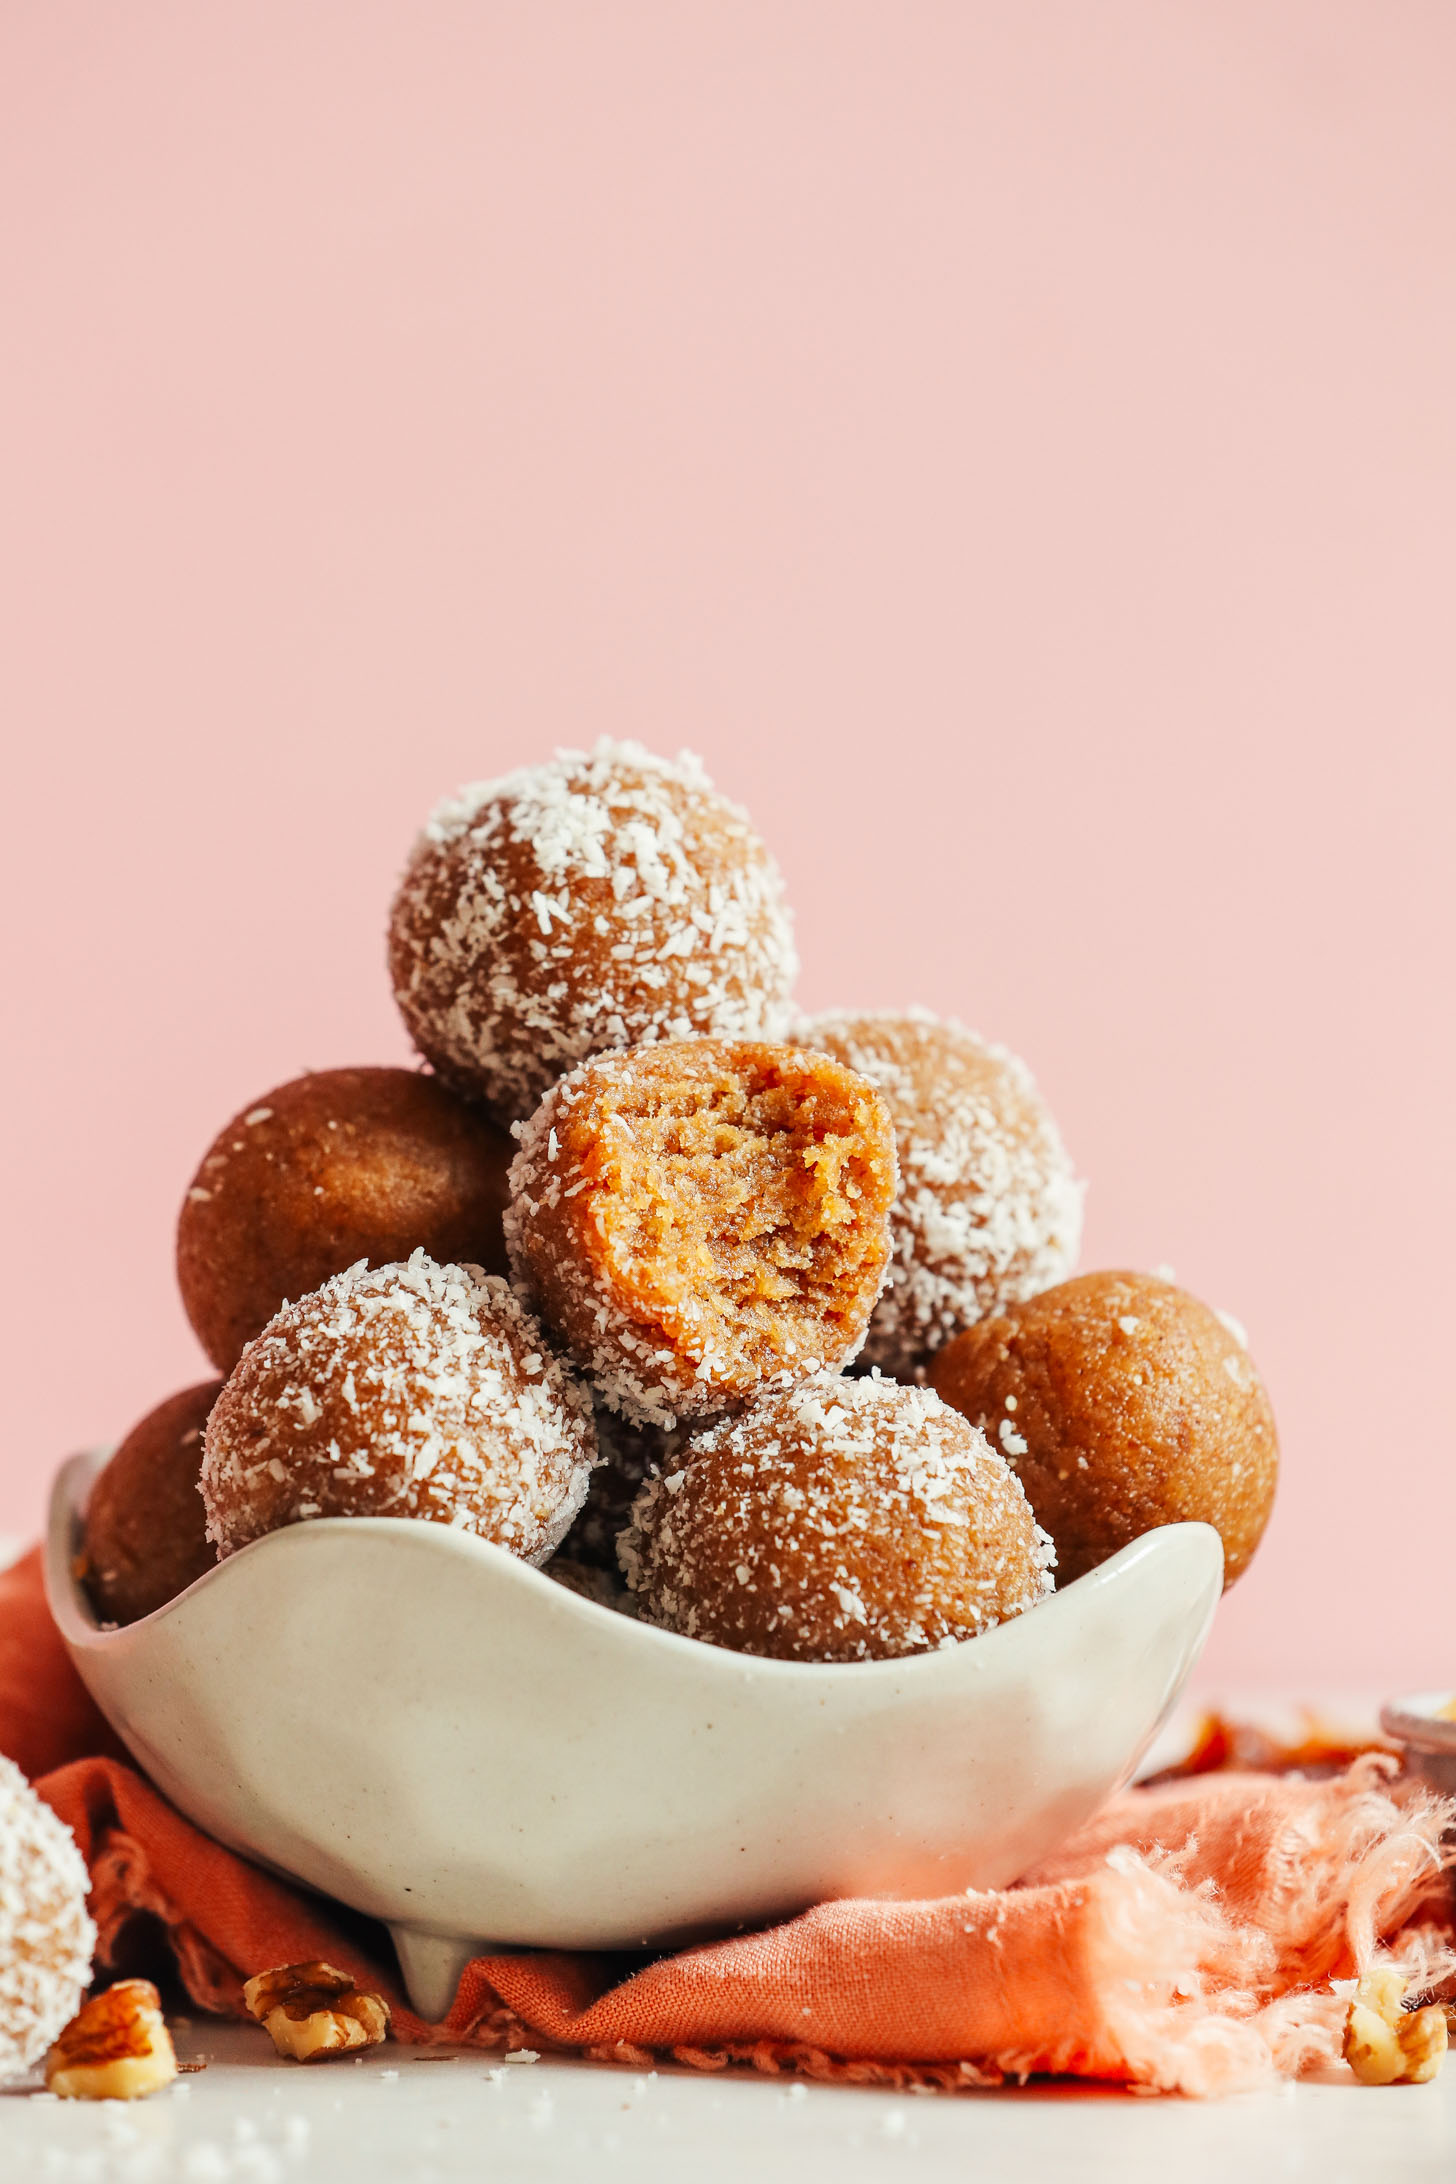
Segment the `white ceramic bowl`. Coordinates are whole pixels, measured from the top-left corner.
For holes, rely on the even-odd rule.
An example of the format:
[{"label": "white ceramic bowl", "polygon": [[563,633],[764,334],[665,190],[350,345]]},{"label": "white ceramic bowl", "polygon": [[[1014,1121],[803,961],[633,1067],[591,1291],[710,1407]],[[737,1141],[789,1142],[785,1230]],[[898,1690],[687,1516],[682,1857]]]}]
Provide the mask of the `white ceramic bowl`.
[{"label": "white ceramic bowl", "polygon": [[659,1631],[583,1599],[473,1535],[417,1520],[315,1520],[251,1544],[145,1620],[102,1630],[71,1575],[79,1518],[100,1458],[81,1457],[61,1471],[53,1496],[46,1571],[52,1608],[70,1655],[101,1708],[154,1782],[193,1821],[236,1850],[389,1923],[415,2007],[442,2016],[460,1968],[482,1944],[599,1948],[657,1945],[786,1915],[817,1901],[849,1895],[926,1896],[1005,1884],[1053,1849],[1131,1773],[1179,1694],[1206,1636],[1223,1578],[1220,1538],[1209,1526],[1185,1523],[1152,1533],[1009,1625],[950,1650],[877,1664],[808,1665],[753,1659]]}]

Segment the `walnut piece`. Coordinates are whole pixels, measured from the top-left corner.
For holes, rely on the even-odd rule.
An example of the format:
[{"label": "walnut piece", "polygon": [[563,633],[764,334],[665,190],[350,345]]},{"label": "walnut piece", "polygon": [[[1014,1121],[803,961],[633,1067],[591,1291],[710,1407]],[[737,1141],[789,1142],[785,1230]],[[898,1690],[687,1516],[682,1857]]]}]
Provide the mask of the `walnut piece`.
[{"label": "walnut piece", "polygon": [[280,2054],[309,2063],[383,2042],[390,2022],[389,2008],[381,1996],[357,1989],[350,1975],[322,1961],[277,1967],[247,1980],[242,1993],[249,2013],[266,2028]]},{"label": "walnut piece", "polygon": [[1358,2080],[1366,2084],[1425,2083],[1437,2076],[1447,2045],[1447,2014],[1438,2004],[1407,2012],[1402,2006],[1408,1983],[1395,1967],[1388,1964],[1372,1968],[1361,1980],[1348,2008],[1343,2047],[1344,2056]]},{"label": "walnut piece", "polygon": [[158,1989],[147,1980],[126,1978],[87,2002],[60,2034],[45,2058],[46,2089],[59,2097],[102,2100],[139,2098],[158,2090],[177,2077],[177,2064],[172,2041],[161,2011]]}]

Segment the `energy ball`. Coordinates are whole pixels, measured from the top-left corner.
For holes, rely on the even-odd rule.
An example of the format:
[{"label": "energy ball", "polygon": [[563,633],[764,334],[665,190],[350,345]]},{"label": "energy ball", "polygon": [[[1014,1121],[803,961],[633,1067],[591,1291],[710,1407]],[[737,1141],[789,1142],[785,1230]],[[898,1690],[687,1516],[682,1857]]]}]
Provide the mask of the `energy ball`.
[{"label": "energy ball", "polygon": [[320,1517],[383,1516],[426,1519],[463,1528],[534,1563],[544,1562],[566,1534],[584,1496],[595,1449],[589,1400],[565,1373],[507,1283],[472,1266],[441,1266],[417,1250],[406,1263],[372,1270],[361,1263],[279,1312],[246,1352],[218,1398],[208,1423],[201,1476],[210,1536],[222,1556],[281,1526]]},{"label": "energy ball", "polygon": [[412,1070],[367,1066],[311,1073],[273,1090],[230,1122],[206,1154],[182,1206],[177,1235],[177,1272],[185,1309],[208,1357],[225,1374],[285,1301],[302,1296],[362,1259],[375,1267],[398,1262],[420,1247],[441,1263],[463,1261],[506,1273],[501,1223],[513,1146],[507,1136],[435,1079]]},{"label": "energy ball", "polygon": [[90,1979],[96,1931],[87,1909],[89,1876],[72,1834],[8,1758],[0,1757],[0,2084],[20,2076],[37,2063],[77,2010]]},{"label": "energy ball", "polygon": [[124,1626],[170,1602],[215,1563],[200,1488],[204,1428],[223,1383],[214,1379],[174,1395],[147,1414],[126,1436],[94,1483],[86,1511],[82,1553],[85,1584],[99,1618]]},{"label": "energy ball", "polygon": [[929,1390],[872,1377],[851,1380],[822,1375],[792,1390],[770,1394],[689,1435],[681,1467],[644,1485],[620,1545],[620,1558],[642,1620],[731,1650],[792,1660],[844,1662],[895,1657],[955,1645],[1021,1613],[1052,1591],[1052,1553],[1015,1476],[985,1438]]},{"label": "energy ball", "polygon": [[526,1118],[558,1075],[598,1051],[696,1035],[782,1037],[797,965],[778,871],[744,812],[720,796],[690,753],[668,762],[635,744],[603,740],[591,752],[571,751],[497,781],[466,786],[437,808],[416,845],[392,910],[388,954],[397,1003],[417,1048],[450,1083],[483,1100],[504,1123]]},{"label": "energy ball", "polygon": [[851,1359],[862,1341],[889,1256],[888,1212],[896,1190],[894,1135],[888,1112],[876,1087],[830,1058],[782,1046],[704,1040],[671,1042],[600,1056],[557,1083],[522,1130],[505,1224],[516,1277],[592,1379],[603,1403],[635,1422],[667,1425],[723,1409],[769,1382],[783,1384]]},{"label": "energy ball", "polygon": [[1185,1519],[1213,1524],[1224,1541],[1226,1587],[1244,1571],[1267,1525],[1275,1490],[1279,1455],[1273,1413],[1259,1374],[1233,1324],[1169,1281],[1133,1272],[1097,1272],[1070,1280],[960,1334],[936,1356],[930,1377],[939,1394],[987,1433],[1016,1468],[1039,1521],[1055,1540],[1062,1582],[1080,1576],[1150,1529]]},{"label": "energy ball", "polygon": [[890,1216],[894,1258],[863,1349],[864,1362],[908,1379],[960,1329],[1066,1278],[1075,1265],[1081,1238],[1083,1192],[1053,1120],[1024,1062],[951,1021],[912,1009],[901,1014],[829,1014],[806,1020],[796,1032],[804,1044],[826,1051],[877,1084],[889,1104],[896,1132],[902,1189]]}]

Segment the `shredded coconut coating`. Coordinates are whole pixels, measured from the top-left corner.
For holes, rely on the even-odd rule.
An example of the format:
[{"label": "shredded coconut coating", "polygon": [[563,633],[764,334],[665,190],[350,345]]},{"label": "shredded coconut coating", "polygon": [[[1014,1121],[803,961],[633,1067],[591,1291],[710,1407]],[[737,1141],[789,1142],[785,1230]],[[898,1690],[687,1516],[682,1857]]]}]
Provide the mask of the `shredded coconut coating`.
[{"label": "shredded coconut coating", "polygon": [[600,1403],[636,1423],[668,1427],[721,1410],[768,1385],[786,1386],[822,1368],[843,1366],[858,1350],[890,1258],[888,1214],[897,1182],[893,1132],[885,1102],[872,1084],[828,1057],[765,1042],[675,1041],[599,1056],[555,1084],[520,1133],[504,1227],[518,1284],[591,1378]]},{"label": "shredded coconut coating", "polygon": [[982,1435],[926,1388],[904,1386],[875,1375],[855,1380],[824,1374],[792,1390],[767,1396],[689,1435],[679,1466],[644,1484],[619,1545],[619,1559],[644,1621],[736,1651],[794,1660],[845,1662],[896,1657],[955,1645],[1023,1612],[1053,1590],[1054,1553],[1013,1473]]},{"label": "shredded coconut coating", "polygon": [[87,1909],[89,1875],[72,1834],[9,1759],[0,1756],[0,2083],[19,2076],[36,2064],[79,2007],[90,1978],[96,1931]]},{"label": "shredded coconut coating", "polygon": [[385,1516],[426,1519],[463,1528],[538,1564],[554,1552],[583,1502],[596,1449],[589,1401],[551,1351],[540,1329],[504,1280],[467,1265],[439,1265],[418,1249],[407,1262],[370,1270],[363,1261],[279,1313],[244,1352],[208,1421],[201,1481],[210,1535],[223,1556],[268,1532],[320,1516]]},{"label": "shredded coconut coating", "polygon": [[504,1123],[527,1117],[554,1078],[592,1053],[694,1034],[777,1039],[786,1026],[797,964],[780,875],[744,812],[717,793],[695,757],[666,760],[635,744],[600,740],[591,752],[562,751],[550,762],[463,788],[437,808],[417,842],[391,912],[389,954],[395,995],[411,1037],[443,1078],[483,1100]]},{"label": "shredded coconut coating", "polygon": [[800,1022],[795,1033],[802,1043],[828,1052],[880,1086],[895,1122],[901,1190],[891,1216],[893,1262],[865,1343],[863,1360],[908,1379],[960,1329],[1064,1279],[1073,1269],[1080,1249],[1084,1193],[1050,1114],[1025,1063],[953,1021],[913,1008],[903,1013],[825,1014]]}]

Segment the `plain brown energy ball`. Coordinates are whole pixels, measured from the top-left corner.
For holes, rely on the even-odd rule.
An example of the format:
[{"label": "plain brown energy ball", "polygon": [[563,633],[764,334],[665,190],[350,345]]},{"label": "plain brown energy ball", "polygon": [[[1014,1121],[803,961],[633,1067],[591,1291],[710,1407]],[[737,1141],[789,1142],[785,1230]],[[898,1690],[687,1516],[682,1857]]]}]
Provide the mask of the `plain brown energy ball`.
[{"label": "plain brown energy ball", "polygon": [[1025,1611],[1052,1589],[1050,1544],[1038,1528],[1018,1480],[982,1435],[930,1391],[871,1376],[855,1380],[822,1374],[792,1390],[769,1395],[689,1435],[680,1466],[642,1487],[619,1555],[642,1620],[731,1650],[800,1661],[861,1661],[922,1652],[956,1644]]},{"label": "plain brown energy ball", "polygon": [[95,1481],[86,1510],[82,1554],[83,1579],[99,1618],[122,1625],[136,1621],[175,1598],[217,1561],[208,1533],[200,1486],[204,1428],[223,1383],[216,1379],[175,1394],[151,1411],[129,1433]]},{"label": "plain brown energy ball", "polygon": [[782,1037],[797,964],[779,874],[744,812],[719,795],[690,753],[668,762],[635,744],[602,741],[590,752],[564,751],[547,763],[462,789],[436,810],[415,847],[392,910],[388,953],[396,998],[413,1041],[443,1077],[486,1103],[503,1123],[526,1118],[555,1078],[593,1053],[668,1037]]},{"label": "plain brown energy ball", "polygon": [[953,1022],[914,1008],[901,1013],[828,1014],[805,1020],[795,1030],[803,1044],[822,1049],[877,1084],[889,1105],[896,1132],[901,1188],[891,1216],[894,1258],[864,1346],[863,1361],[908,1379],[959,1329],[1065,1278],[1075,1265],[1081,1237],[1083,1192],[1053,1119],[1023,1061]]},{"label": "plain brown energy ball", "polygon": [[1002,1449],[1018,1472],[1036,1515],[1056,1543],[1060,1580],[1068,1583],[1153,1527],[1183,1520],[1207,1521],[1223,1536],[1226,1586],[1243,1573],[1262,1535],[1272,1506],[1279,1463],[1275,1425],[1268,1394],[1234,1324],[1167,1280],[1133,1272],[1099,1272],[1076,1277],[960,1334],[940,1352],[931,1369],[933,1386]]},{"label": "plain brown energy ball", "polygon": [[760,1389],[847,1362],[861,1343],[889,1256],[888,1210],[897,1187],[893,1132],[884,1102],[872,1084],[825,1056],[773,1044],[673,1041],[598,1057],[556,1084],[524,1128],[512,1175],[506,1235],[517,1278],[595,1384],[600,1400],[633,1421],[671,1426],[680,1418],[706,1416]]},{"label": "plain brown energy ball", "polygon": [[317,1517],[415,1517],[460,1527],[538,1564],[558,1547],[582,1502],[595,1452],[589,1400],[563,1369],[506,1282],[467,1265],[441,1266],[417,1250],[406,1264],[373,1269],[358,1265],[280,1312],[246,1352],[214,1405],[207,1429],[201,1478],[210,1534],[222,1556],[273,1530]]},{"label": "plain brown energy ball", "polygon": [[504,1275],[506,1264],[501,1223],[513,1146],[506,1135],[431,1076],[399,1068],[363,1067],[310,1073],[263,1096],[226,1126],[204,1157],[182,1207],[177,1235],[177,1271],[185,1309],[209,1359],[225,1374],[286,1299],[297,1299],[361,1259],[376,1266],[402,1261],[419,1247],[441,1262],[469,1262]]}]

